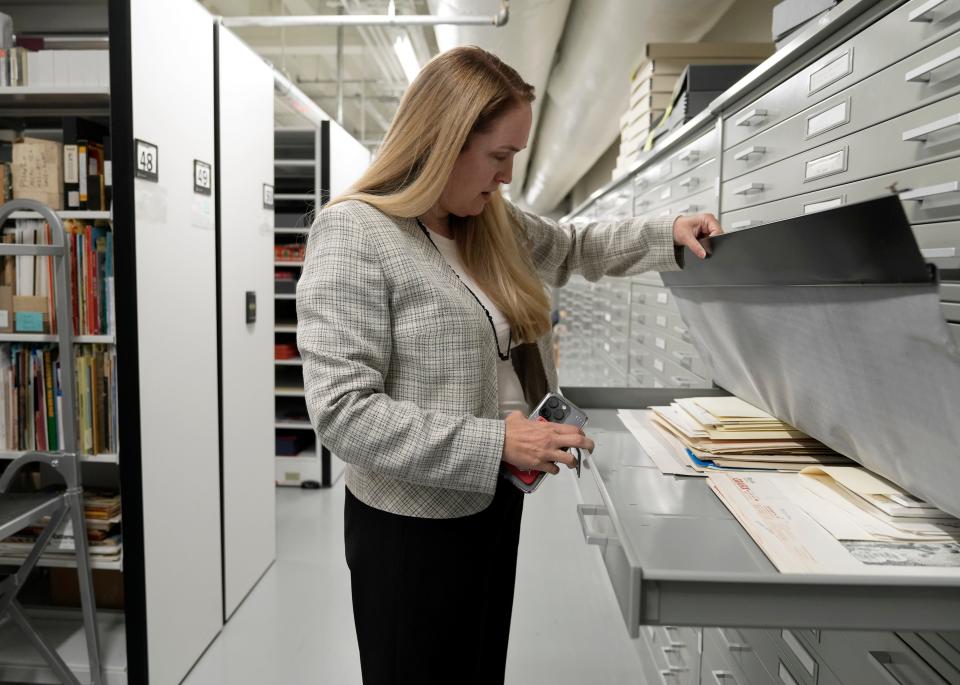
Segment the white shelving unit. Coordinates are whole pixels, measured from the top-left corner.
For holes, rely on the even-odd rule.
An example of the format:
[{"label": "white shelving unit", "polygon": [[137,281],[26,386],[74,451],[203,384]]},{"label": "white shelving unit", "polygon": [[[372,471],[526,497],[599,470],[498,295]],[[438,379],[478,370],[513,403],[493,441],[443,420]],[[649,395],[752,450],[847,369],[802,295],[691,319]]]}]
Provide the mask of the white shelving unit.
[{"label": "white shelving unit", "polygon": [[[276,219],[274,233],[274,246],[304,244],[309,232],[309,218],[314,209],[322,205],[326,198],[322,196],[323,148],[321,129],[313,127],[299,128],[278,128],[275,132],[275,183]],[[304,432],[309,432],[311,443],[296,457],[276,456],[276,481],[278,485],[299,486],[306,480],[312,480],[324,485],[329,485],[329,454],[318,445],[309,423],[302,385],[302,360],[296,359],[274,359],[276,381],[275,400],[276,415],[275,428],[277,437],[294,433],[298,439],[305,440]],[[275,341],[279,344],[296,344],[295,292],[275,292]],[[299,278],[304,261],[274,258],[275,269],[292,272],[295,280]]]},{"label": "white shelving unit", "polygon": [[[57,341],[57,336],[53,335],[45,334],[2,333],[0,336],[0,342],[41,343],[52,343]],[[79,344],[115,344],[115,335],[81,335],[74,337],[73,342]]]},{"label": "white shelving unit", "polygon": [[[89,455],[85,454],[80,456],[81,462],[108,464],[119,464],[119,455],[116,453],[104,453]],[[25,451],[18,451],[0,450],[0,460],[11,460],[23,455]]]}]

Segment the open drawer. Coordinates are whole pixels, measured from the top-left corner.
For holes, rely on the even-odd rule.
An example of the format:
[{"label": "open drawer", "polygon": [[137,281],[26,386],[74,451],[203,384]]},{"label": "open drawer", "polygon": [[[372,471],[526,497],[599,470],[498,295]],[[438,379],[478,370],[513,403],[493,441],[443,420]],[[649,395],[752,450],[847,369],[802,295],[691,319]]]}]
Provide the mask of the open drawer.
[{"label": "open drawer", "polygon": [[727,393],[717,390],[633,390],[564,388],[565,395],[590,415],[589,432],[598,445],[583,475],[595,480],[597,494],[591,497],[592,488],[583,487],[586,503],[578,507],[586,541],[599,547],[630,636],[638,637],[640,625],[665,625],[858,629],[910,631],[960,631],[960,579],[797,574],[781,574],[701,478],[664,476],[616,416],[617,408],[639,408],[668,403],[675,398]]}]

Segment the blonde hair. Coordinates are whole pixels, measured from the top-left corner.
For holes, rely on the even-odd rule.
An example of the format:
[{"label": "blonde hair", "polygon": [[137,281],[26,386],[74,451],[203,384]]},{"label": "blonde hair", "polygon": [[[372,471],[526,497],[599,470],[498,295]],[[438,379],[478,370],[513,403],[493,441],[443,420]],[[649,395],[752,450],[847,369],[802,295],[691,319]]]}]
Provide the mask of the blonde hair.
[{"label": "blonde hair", "polygon": [[[494,55],[476,46],[454,48],[435,57],[424,67],[404,95],[377,156],[360,179],[326,206],[347,200],[362,200],[389,215],[407,218],[420,217],[437,203],[460,153],[469,145],[472,134],[488,131],[496,119],[514,107],[534,101],[533,87],[522,80],[518,73]],[[465,268],[510,322],[515,339],[532,342],[550,330],[550,300],[532,264],[520,224],[509,215],[506,204],[497,191],[479,215],[459,222],[454,236]]]}]

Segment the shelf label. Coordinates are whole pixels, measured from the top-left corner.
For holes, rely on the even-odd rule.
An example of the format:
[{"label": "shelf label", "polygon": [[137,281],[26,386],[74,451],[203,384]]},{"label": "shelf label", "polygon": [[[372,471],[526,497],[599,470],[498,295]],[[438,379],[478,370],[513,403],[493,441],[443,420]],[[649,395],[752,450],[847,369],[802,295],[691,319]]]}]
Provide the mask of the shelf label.
[{"label": "shelf label", "polygon": [[135,173],[136,177],[158,182],[158,148],[156,145],[137,139],[135,141]]},{"label": "shelf label", "polygon": [[274,209],[274,186],[269,184],[264,183],[263,186],[263,207],[266,209]]},{"label": "shelf label", "polygon": [[847,162],[846,147],[834,152],[810,161],[806,162],[804,181],[808,181],[830,175],[846,171],[847,167]]},{"label": "shelf label", "polygon": [[668,300],[668,294],[666,293],[658,293],[656,299],[658,303],[663,304],[667,304]]},{"label": "shelf label", "polygon": [[654,362],[654,367],[657,371],[662,373],[664,370],[664,363],[659,359],[655,359]]},{"label": "shelf label", "polygon": [[817,202],[808,203],[803,206],[803,214],[809,214],[841,206],[845,203],[845,196],[839,196],[831,199]]},{"label": "shelf label", "polygon": [[835,128],[848,122],[849,116],[848,101],[843,101],[819,113],[810,116],[807,120],[807,137],[813,137],[825,131]]},{"label": "shelf label", "polygon": [[657,337],[655,340],[655,344],[658,349],[665,350],[666,346],[665,340],[661,337]]},{"label": "shelf label", "polygon": [[667,319],[665,316],[659,315],[656,318],[656,324],[661,327],[666,327],[667,325]]},{"label": "shelf label", "polygon": [[852,51],[848,49],[825,65],[810,74],[809,79],[809,83],[808,94],[811,94],[839,80],[852,72],[853,63],[852,60]]},{"label": "shelf label", "polygon": [[211,195],[212,191],[212,165],[198,160],[194,160],[194,192],[206,195]]},{"label": "shelf label", "polygon": [[76,184],[79,183],[79,153],[77,145],[64,145],[63,149],[64,159],[64,183]]}]

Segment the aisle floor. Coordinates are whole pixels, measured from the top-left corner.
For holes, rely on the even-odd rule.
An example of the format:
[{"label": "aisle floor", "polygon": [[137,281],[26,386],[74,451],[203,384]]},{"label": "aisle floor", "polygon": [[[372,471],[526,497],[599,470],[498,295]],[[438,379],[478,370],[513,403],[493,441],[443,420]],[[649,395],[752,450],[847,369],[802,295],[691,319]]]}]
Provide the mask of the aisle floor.
[{"label": "aisle floor", "polygon": [[[330,490],[316,491],[282,488],[277,491],[277,559],[186,679],[184,685],[261,685],[268,682],[289,685],[360,685],[361,677],[351,609],[348,571],[344,561],[342,528],[344,491],[342,481]],[[639,656],[627,634],[598,553],[583,542],[576,513],[577,489],[572,473],[565,472],[547,483],[525,502],[515,604],[506,682],[511,685],[566,684],[619,685],[641,681]]]}]

